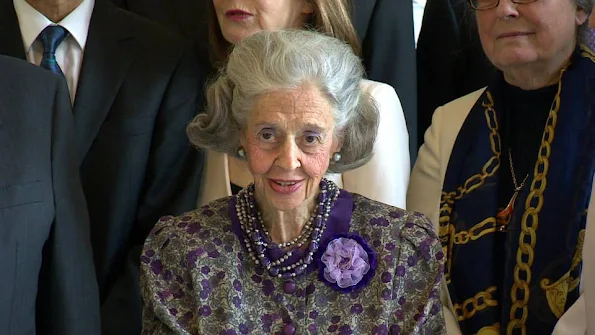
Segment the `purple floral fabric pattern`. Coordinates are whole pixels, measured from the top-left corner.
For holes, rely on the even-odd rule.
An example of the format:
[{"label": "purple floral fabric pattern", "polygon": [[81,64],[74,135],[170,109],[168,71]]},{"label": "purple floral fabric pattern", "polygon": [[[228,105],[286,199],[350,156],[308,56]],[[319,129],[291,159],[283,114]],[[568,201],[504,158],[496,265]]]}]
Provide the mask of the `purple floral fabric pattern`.
[{"label": "purple floral fabric pattern", "polygon": [[[160,220],[147,239],[141,258],[141,286],[143,301],[143,334],[409,334],[446,334],[440,299],[443,251],[429,221],[422,215],[405,211],[353,194],[353,212],[348,233],[358,235],[375,251],[376,263],[375,272],[368,284],[348,293],[337,291],[319,279],[319,271],[311,271],[289,280],[271,277],[250,259],[243,245],[234,232],[228,211],[229,199],[221,199],[179,217],[165,217]],[[339,250],[349,249],[351,253],[365,260],[359,248],[347,240],[335,246]],[[366,267],[355,257],[350,257],[357,269],[351,274],[358,278]]]},{"label": "purple floral fabric pattern", "polygon": [[585,40],[586,45],[591,51],[595,52],[595,29],[591,28],[586,28],[586,42]]}]

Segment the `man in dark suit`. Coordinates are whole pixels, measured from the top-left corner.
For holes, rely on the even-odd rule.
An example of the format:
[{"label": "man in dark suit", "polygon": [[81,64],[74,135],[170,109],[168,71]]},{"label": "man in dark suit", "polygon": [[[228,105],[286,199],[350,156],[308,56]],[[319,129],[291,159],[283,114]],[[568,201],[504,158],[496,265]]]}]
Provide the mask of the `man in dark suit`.
[{"label": "man in dark suit", "polygon": [[431,123],[432,116],[436,108],[487,85],[489,78],[496,71],[483,52],[477,31],[474,13],[467,0],[428,0],[426,5],[421,29],[417,45],[418,129],[418,145],[422,146],[424,133]]},{"label": "man in dark suit", "polygon": [[0,55],[0,160],[0,262],[2,269],[0,280],[0,334],[99,334],[99,300],[89,236],[89,225],[85,202],[80,182],[74,147],[71,110],[66,85],[59,77],[20,60]]},{"label": "man in dark suit", "polygon": [[69,85],[73,107],[77,157],[90,218],[93,252],[101,303],[102,331],[105,335],[140,333],[141,305],[139,289],[139,259],[144,240],[160,216],[180,213],[195,208],[202,165],[202,155],[190,146],[185,133],[185,125],[198,113],[200,84],[204,81],[191,48],[179,37],[154,23],[118,8],[106,0],[0,0],[0,53],[26,59],[64,77]]},{"label": "man in dark suit", "polygon": [[[369,79],[386,83],[394,87],[397,92],[404,111],[410,138],[411,163],[413,163],[417,153],[417,116],[415,47],[412,10],[412,1],[388,0],[353,0],[353,13],[352,20],[362,44],[362,57]],[[200,60],[206,63],[208,59],[208,35],[207,10],[206,6],[211,0],[198,1],[184,0],[111,0],[120,7],[126,9],[167,26],[194,42],[195,49]]]},{"label": "man in dark suit", "polygon": [[353,22],[362,43],[362,57],[369,79],[389,84],[395,88],[401,102],[408,127],[411,164],[413,164],[417,155],[417,121],[416,68],[416,61],[412,1],[410,0],[353,0]]}]

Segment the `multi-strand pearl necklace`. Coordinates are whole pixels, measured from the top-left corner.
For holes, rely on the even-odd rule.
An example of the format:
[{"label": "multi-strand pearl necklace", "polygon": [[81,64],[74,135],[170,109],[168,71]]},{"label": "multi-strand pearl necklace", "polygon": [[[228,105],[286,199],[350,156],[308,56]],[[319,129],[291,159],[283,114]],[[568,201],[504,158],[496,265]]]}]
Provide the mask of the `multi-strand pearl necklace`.
[{"label": "multi-strand pearl necklace", "polygon": [[[264,225],[262,216],[256,205],[253,184],[239,192],[237,196],[236,210],[244,236],[244,241],[251,258],[254,262],[266,268],[269,274],[274,277],[285,278],[295,277],[304,273],[308,265],[312,263],[314,254],[318,249],[321,236],[326,228],[331,209],[340,192],[339,188],[331,181],[323,179],[320,184],[320,192],[317,197],[317,206],[299,236],[291,241],[279,244],[272,243],[269,234]],[[293,247],[276,261],[271,261],[266,254],[266,249],[280,249]],[[291,264],[286,264],[287,260],[293,255],[293,251],[299,249],[309,242],[307,251],[301,259]]]}]

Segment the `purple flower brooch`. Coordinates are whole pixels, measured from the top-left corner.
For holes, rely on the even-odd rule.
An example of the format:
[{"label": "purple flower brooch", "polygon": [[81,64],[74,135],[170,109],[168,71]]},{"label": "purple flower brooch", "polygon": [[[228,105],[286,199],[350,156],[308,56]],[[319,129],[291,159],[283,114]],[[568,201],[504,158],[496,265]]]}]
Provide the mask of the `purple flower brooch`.
[{"label": "purple flower brooch", "polygon": [[338,291],[346,293],[354,291],[367,285],[374,275],[376,267],[376,254],[363,239],[361,236],[353,234],[337,234],[332,237],[320,248],[321,252],[318,264],[319,270],[319,279],[334,289]]}]

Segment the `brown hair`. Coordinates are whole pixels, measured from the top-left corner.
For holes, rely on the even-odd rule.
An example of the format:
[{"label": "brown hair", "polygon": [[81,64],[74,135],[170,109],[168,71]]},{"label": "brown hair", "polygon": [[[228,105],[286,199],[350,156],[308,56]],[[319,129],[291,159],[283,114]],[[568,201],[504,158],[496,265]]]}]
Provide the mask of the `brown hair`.
[{"label": "brown hair", "polygon": [[[314,30],[331,36],[347,42],[351,47],[354,53],[359,56],[361,47],[356,31],[351,21],[350,14],[351,7],[348,0],[304,0],[312,3],[314,11],[310,20],[306,23],[304,28]],[[215,67],[220,67],[227,57],[231,49],[231,44],[224,38],[220,28],[212,0],[208,7],[209,44],[210,46],[211,61]]]}]

